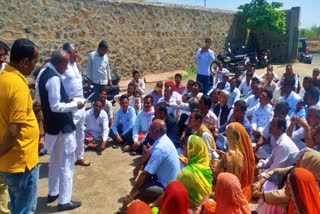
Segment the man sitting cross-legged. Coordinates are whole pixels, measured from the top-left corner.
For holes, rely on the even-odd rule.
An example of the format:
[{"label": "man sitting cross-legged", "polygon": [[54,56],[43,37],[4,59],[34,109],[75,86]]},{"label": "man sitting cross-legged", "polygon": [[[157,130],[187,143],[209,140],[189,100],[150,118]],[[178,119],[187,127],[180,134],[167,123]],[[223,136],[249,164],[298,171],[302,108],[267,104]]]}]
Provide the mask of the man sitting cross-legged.
[{"label": "man sitting cross-legged", "polygon": [[120,107],[121,107],[116,113],[114,121],[111,132],[110,133],[110,137],[118,143],[120,143],[133,144],[132,137],[132,130],[136,119],[136,115],[135,111],[133,107],[129,106],[129,99],[127,95],[122,95],[120,98]]},{"label": "man sitting cross-legged", "polygon": [[85,132],[85,136],[86,136],[85,140],[89,145],[89,147],[94,147],[94,148],[99,145],[100,145],[99,150],[102,151],[106,148],[107,138],[108,140],[109,128],[109,122],[107,113],[103,110],[103,102],[105,101],[100,98],[98,98],[98,99],[94,101],[93,108],[89,109],[91,110],[86,111],[85,124],[86,127]]},{"label": "man sitting cross-legged", "polygon": [[139,146],[142,144],[142,140],[145,138],[149,128],[151,125],[154,115],[153,100],[152,96],[148,95],[143,98],[143,110],[138,114],[133,127],[133,145],[126,145],[124,148],[124,152],[133,151],[131,150],[141,152],[143,147]]}]

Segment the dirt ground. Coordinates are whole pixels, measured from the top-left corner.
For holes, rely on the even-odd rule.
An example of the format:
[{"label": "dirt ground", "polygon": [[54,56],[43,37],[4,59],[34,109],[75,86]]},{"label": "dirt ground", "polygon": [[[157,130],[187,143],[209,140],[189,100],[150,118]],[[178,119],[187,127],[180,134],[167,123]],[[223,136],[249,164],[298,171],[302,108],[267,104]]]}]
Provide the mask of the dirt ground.
[{"label": "dirt ground", "polygon": [[[129,193],[132,187],[133,181],[132,171],[136,162],[139,160],[139,156],[131,155],[127,153],[123,153],[119,147],[109,146],[101,155],[97,155],[95,152],[89,151],[85,153],[85,158],[93,163],[88,167],[75,166],[73,194],[73,200],[82,200],[82,206],[76,210],[65,212],[66,213],[77,213],[81,214],[92,213],[108,213],[106,214],[116,213],[122,205],[122,197]],[[57,202],[47,205],[46,203],[48,187],[47,188],[48,178],[48,166],[49,156],[48,155],[40,157],[40,177],[38,197],[38,209],[37,213],[52,213],[56,212]],[[293,66],[295,72],[300,75],[300,80],[307,75],[312,75],[312,69],[320,65],[320,64],[314,65],[295,63]],[[165,73],[148,75],[144,78],[147,80],[147,91],[154,87],[154,83],[151,81],[162,80],[174,75],[177,71]],[[279,76],[285,71],[285,65],[274,65],[274,69]],[[265,72],[265,69],[261,69],[256,71],[260,75]],[[253,209],[255,207],[254,203],[250,203]],[[122,85],[126,82],[125,80]]]}]

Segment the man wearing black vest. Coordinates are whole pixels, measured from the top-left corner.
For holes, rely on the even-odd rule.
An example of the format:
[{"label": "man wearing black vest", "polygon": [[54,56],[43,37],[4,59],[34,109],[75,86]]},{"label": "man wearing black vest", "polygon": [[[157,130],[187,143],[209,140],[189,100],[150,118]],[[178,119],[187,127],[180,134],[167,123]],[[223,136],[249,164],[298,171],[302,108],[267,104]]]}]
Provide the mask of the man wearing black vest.
[{"label": "man wearing black vest", "polygon": [[47,67],[40,76],[39,83],[39,90],[43,115],[44,117],[44,127],[46,134],[45,142],[47,146],[48,153],[51,155],[49,165],[49,171],[48,182],[49,192],[47,202],[50,203],[59,198],[58,211],[70,210],[81,206],[81,202],[71,201],[74,164],[74,153],[76,148],[75,127],[71,112],[84,107],[84,103],[80,101],[76,102],[70,102],[67,94],[61,82],[61,75],[66,71],[70,55],[63,50],[56,50],[52,55]]}]

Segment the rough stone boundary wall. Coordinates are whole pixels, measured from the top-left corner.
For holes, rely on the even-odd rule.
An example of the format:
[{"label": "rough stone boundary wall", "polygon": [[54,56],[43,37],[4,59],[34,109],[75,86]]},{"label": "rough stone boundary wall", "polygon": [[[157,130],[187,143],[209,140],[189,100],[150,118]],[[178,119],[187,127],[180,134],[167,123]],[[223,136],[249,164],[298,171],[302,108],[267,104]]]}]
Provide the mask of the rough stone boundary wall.
[{"label": "rough stone boundary wall", "polygon": [[87,54],[94,50],[101,39],[106,39],[110,46],[109,58],[113,72],[128,76],[134,67],[137,67],[144,73],[168,71],[176,69],[184,69],[194,64],[193,58],[197,48],[201,46],[205,37],[210,35],[213,39],[212,48],[217,51],[223,49],[227,41],[236,41],[243,45],[246,37],[246,31],[241,28],[241,24],[232,12],[217,10],[168,5],[92,0],[6,0],[0,2],[0,39],[10,44],[17,38],[25,37],[31,39],[40,47],[41,57],[41,63],[45,62],[56,47],[61,47],[63,43],[67,41],[79,44],[80,48],[80,64],[83,70],[86,70]]}]

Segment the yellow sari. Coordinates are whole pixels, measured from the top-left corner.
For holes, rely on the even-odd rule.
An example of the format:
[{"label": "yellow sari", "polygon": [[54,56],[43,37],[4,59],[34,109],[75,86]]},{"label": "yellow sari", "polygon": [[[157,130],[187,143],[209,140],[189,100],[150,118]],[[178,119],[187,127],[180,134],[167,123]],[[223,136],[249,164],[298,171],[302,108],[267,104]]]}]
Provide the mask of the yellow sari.
[{"label": "yellow sari", "polygon": [[237,176],[241,184],[242,191],[249,202],[251,199],[251,185],[254,180],[255,162],[254,153],[250,137],[247,133],[244,127],[239,123],[232,123],[227,126],[226,131],[228,144],[229,146],[228,151],[226,155],[226,162],[225,171],[233,174]]},{"label": "yellow sari", "polygon": [[195,135],[191,135],[188,140],[187,147],[188,159],[188,163],[179,173],[176,179],[182,183],[186,188],[188,192],[190,202],[193,207],[197,206],[202,199],[212,191],[212,172],[209,166],[209,162],[208,149],[206,144],[201,137]]}]

